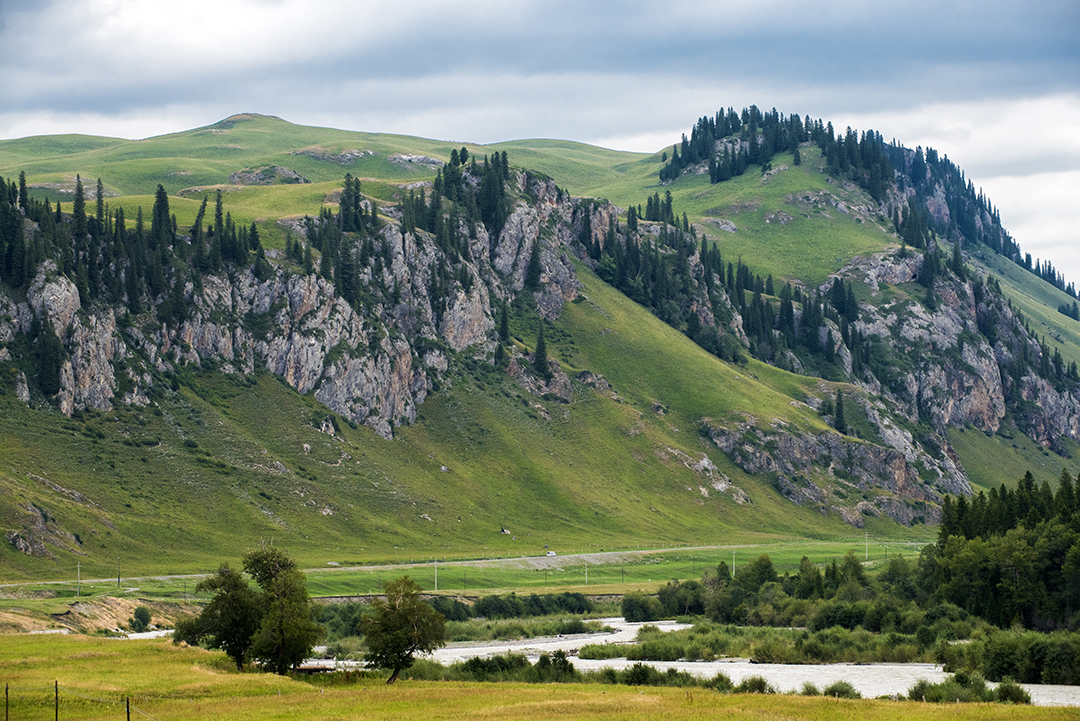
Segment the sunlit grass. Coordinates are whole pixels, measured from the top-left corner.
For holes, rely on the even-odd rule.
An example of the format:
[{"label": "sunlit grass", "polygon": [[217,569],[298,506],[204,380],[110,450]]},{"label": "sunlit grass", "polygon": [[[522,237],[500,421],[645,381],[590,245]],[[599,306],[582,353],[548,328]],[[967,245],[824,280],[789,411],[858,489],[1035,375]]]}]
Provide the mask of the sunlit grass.
[{"label": "sunlit grass", "polygon": [[409,680],[407,671],[394,686],[386,686],[381,679],[365,679],[351,686],[325,688],[269,674],[234,672],[223,653],[176,647],[168,641],[119,641],[81,637],[33,636],[0,636],[0,673],[8,685],[11,719],[53,719],[55,683],[60,689],[59,717],[91,720],[123,718],[125,699],[130,698],[135,718],[145,714],[160,721],[184,718],[245,720],[368,718],[425,719],[495,718],[534,721],[538,718],[596,719],[793,719],[809,721],[844,718],[897,721],[912,719],[1065,719],[1075,717],[1075,709],[1003,706],[996,704],[929,705],[905,701],[843,700],[801,696],[725,695],[708,689],[646,688],[592,684],[503,684],[419,682]]}]

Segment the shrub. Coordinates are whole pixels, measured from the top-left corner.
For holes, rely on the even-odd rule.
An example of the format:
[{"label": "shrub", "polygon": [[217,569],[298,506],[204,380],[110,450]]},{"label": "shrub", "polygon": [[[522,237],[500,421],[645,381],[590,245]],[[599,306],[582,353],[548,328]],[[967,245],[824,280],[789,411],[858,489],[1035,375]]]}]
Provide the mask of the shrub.
[{"label": "shrub", "polygon": [[734,685],[729,676],[719,671],[713,678],[709,680],[707,685],[715,689],[720,692],[727,693],[733,690]]},{"label": "shrub", "polygon": [[621,613],[627,622],[641,622],[657,620],[663,615],[663,609],[658,599],[645,596],[639,592],[631,592],[624,595],[621,606]]},{"label": "shrub", "polygon": [[1030,705],[1032,701],[1029,693],[1018,684],[1014,682],[1010,679],[1006,679],[998,684],[994,692],[997,702]]},{"label": "shrub", "polygon": [[636,686],[649,685],[657,685],[654,681],[655,677],[660,675],[658,671],[652,667],[641,662],[637,662],[624,671],[622,678],[624,684]]},{"label": "shrub", "polygon": [[[946,703],[989,702],[998,700],[997,695],[994,691],[988,688],[982,676],[976,673],[969,674],[961,672],[937,684],[924,680],[919,681],[909,690],[908,698],[912,700],[922,700],[935,703]],[[1015,690],[1007,687],[1004,694],[1014,694]]]},{"label": "shrub", "polygon": [[140,606],[135,609],[133,616],[129,622],[129,627],[136,633],[140,633],[146,630],[150,624],[151,618],[151,613],[150,609],[144,606]]},{"label": "shrub", "polygon": [[818,696],[822,694],[812,682],[806,681],[803,685],[800,694],[806,696]]},{"label": "shrub", "polygon": [[746,693],[775,694],[776,690],[761,675],[755,675],[745,679],[734,688],[735,693]]},{"label": "shrub", "polygon": [[853,685],[846,681],[842,680],[838,680],[822,689],[822,695],[837,698],[854,699],[858,699],[862,698],[861,693],[855,689]]}]

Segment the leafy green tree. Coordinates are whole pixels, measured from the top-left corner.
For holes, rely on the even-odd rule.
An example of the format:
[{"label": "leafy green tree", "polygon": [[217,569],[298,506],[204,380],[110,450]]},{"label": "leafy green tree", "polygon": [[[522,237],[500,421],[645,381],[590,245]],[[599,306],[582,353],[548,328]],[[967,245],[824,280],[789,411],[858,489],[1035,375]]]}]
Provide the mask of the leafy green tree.
[{"label": "leafy green tree", "polygon": [[420,598],[421,587],[407,576],[384,583],[385,598],[376,599],[371,606],[373,613],[362,620],[362,628],[368,647],[366,659],[370,667],[392,669],[387,685],[394,683],[402,670],[411,666],[416,654],[428,653],[444,645],[445,618]]},{"label": "leafy green tree", "polygon": [[194,645],[206,640],[211,648],[220,648],[237,664],[237,670],[241,670],[252,643],[252,638],[262,620],[262,611],[257,593],[253,590],[240,572],[232,570],[227,563],[222,563],[216,574],[200,581],[196,588],[196,593],[211,592],[216,595],[197,617],[183,619],[177,623],[173,639],[176,644],[183,642]]},{"label": "leafy green tree", "polygon": [[280,674],[297,667],[310,655],[314,646],[322,637],[323,629],[316,621],[304,583],[304,574],[294,568],[274,576],[264,588],[262,596],[263,614],[261,622],[251,641],[251,655],[261,666]]},{"label": "leafy green tree", "polygon": [[777,582],[778,576],[768,554],[762,554],[745,567],[736,577],[737,582],[750,592],[755,593],[766,583]]},{"label": "leafy green tree", "polygon": [[298,570],[294,561],[280,549],[268,544],[246,553],[243,558],[244,568],[255,580],[262,590],[259,605],[262,611],[260,623],[251,640],[250,654],[262,666],[280,674],[298,666],[310,655],[313,647],[321,638],[324,629],[315,622],[314,611],[304,584],[304,574]]}]

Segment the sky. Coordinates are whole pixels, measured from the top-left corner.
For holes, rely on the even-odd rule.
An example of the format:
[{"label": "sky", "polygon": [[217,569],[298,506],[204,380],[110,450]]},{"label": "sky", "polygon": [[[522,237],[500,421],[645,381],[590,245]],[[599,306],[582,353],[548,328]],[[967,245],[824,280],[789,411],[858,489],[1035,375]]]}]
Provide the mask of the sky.
[{"label": "sky", "polygon": [[872,129],[909,147],[933,147],[954,161],[1000,210],[1003,224],[1027,253],[1047,259],[1080,286],[1080,3],[1075,0],[891,0],[887,3],[822,0],[669,0],[665,2],[630,0],[183,0],[0,0],[0,140],[58,132],[141,138],[204,126],[239,112],[276,115],[294,123],[480,143],[539,137],[575,140],[611,148],[651,152],[678,141],[699,117],[751,105],[832,121],[836,128]]}]

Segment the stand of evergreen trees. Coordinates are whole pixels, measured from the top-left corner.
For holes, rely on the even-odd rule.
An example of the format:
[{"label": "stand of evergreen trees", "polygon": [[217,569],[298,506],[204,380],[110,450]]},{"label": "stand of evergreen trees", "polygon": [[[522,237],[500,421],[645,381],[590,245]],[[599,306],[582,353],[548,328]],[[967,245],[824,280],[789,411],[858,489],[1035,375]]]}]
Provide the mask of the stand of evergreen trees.
[{"label": "stand of evergreen trees", "polygon": [[[961,244],[981,244],[1006,257],[1075,298],[1077,289],[1047,261],[1033,261],[1030,253],[1021,255],[1019,246],[1002,227],[999,212],[952,161],[932,148],[917,147],[913,152],[894,141],[887,143],[878,131],[870,130],[860,133],[848,127],[841,135],[830,122],[780,113],[774,108],[767,113],[752,105],[737,113],[731,106],[696,121],[688,138],[684,133],[680,142],[672,146],[670,158],[658,171],[661,183],[676,180],[685,169],[707,162],[710,181],[715,184],[743,174],[752,165],[767,171],[775,154],[790,151],[797,166],[801,161],[799,144],[811,142],[821,149],[830,175],[848,179],[865,189],[876,202],[893,206],[887,210],[908,246],[923,248],[928,230]],[[941,187],[948,211],[947,219],[930,217],[926,202]],[[909,201],[899,208],[888,196],[893,183]],[[913,211],[912,228],[904,227]]]},{"label": "stand of evergreen trees", "polygon": [[942,508],[942,521],[937,544],[925,548],[921,564],[927,588],[943,601],[948,601],[1003,628],[1015,624],[1034,629],[1075,628],[1080,622],[1080,511],[1075,480],[1063,469],[1056,494],[1047,482],[1037,486],[1029,471],[1013,490],[1003,486],[970,498],[946,496]]}]

